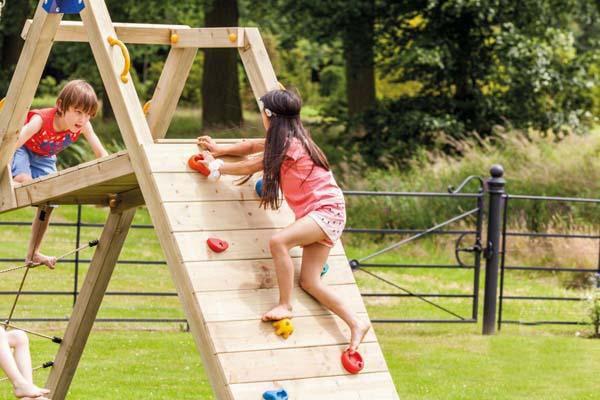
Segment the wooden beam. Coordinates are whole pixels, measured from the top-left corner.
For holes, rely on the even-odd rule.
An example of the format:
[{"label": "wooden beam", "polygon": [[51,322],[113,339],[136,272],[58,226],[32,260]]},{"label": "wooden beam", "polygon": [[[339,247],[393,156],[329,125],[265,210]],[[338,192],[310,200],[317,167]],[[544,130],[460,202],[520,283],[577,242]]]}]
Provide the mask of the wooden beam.
[{"label": "wooden beam", "polygon": [[11,170],[11,166],[7,165],[6,170],[4,174],[0,174],[0,211],[8,209],[13,209],[17,207],[17,202],[13,185],[12,175]]},{"label": "wooden beam", "polygon": [[12,158],[20,129],[25,121],[26,113],[32,102],[50,52],[55,34],[63,14],[48,14],[42,7],[44,0],[40,0],[34,18],[31,29],[20,56],[7,93],[4,106],[0,112],[0,173],[7,173],[6,168]]},{"label": "wooden beam", "polygon": [[172,43],[173,47],[178,48],[242,48],[244,45],[244,28],[234,27],[204,28],[176,29],[172,31],[178,39]]},{"label": "wooden beam", "polygon": [[121,212],[128,209],[133,207],[137,207],[145,204],[143,196],[139,188],[132,190],[115,195],[114,200],[109,201],[109,205],[113,212]]},{"label": "wooden beam", "polygon": [[244,28],[244,46],[238,50],[243,63],[255,97],[257,101],[263,95],[269,91],[281,88],[278,82],[263,41],[257,28]]},{"label": "wooden beam", "polygon": [[[85,166],[81,165],[61,171],[55,175],[50,175],[26,184],[16,186],[15,191],[17,202],[16,207],[23,207],[35,204],[44,203],[76,193],[82,196],[90,194],[113,193],[128,190],[137,185],[129,156],[125,151],[118,154],[112,155],[103,161],[97,160]],[[104,188],[98,185],[106,185]],[[6,209],[1,209],[0,211],[6,211]],[[110,185],[111,181],[115,184]]]},{"label": "wooden beam", "polygon": [[93,257],[87,274],[71,316],[67,329],[45,386],[52,391],[51,396],[53,400],[60,400],[65,398],[74,375],[100,306],[135,213],[136,209],[132,208],[119,213],[111,212],[109,215],[96,250]]},{"label": "wooden beam", "polygon": [[[185,25],[153,24],[114,23],[113,25],[119,39],[128,44],[144,44],[171,45],[171,35],[174,30],[182,32],[186,30],[190,26]],[[88,35],[81,21],[62,21],[56,33],[54,40],[58,42],[89,42]],[[27,20],[20,36],[25,40],[28,36],[31,28],[32,20]]]},{"label": "wooden beam", "polygon": [[214,356],[214,350],[198,304],[195,300],[187,271],[181,260],[176,240],[172,237],[158,189],[151,174],[145,147],[152,145],[153,139],[144,115],[134,86],[131,80],[125,84],[121,82],[113,64],[114,51],[106,44],[107,36],[115,34],[106,5],[103,0],[85,0],[86,7],[80,14],[85,27],[88,33],[91,47],[112,105],[141,190],[157,233],[158,238],[170,268],[174,282],[192,331],[198,349],[203,360],[208,377],[218,399],[232,399],[231,394],[226,386],[225,373]]},{"label": "wooden beam", "polygon": [[150,130],[155,139],[164,138],[167,132],[178,103],[197,53],[197,48],[180,49],[172,48],[170,51],[153,96],[147,118]]}]

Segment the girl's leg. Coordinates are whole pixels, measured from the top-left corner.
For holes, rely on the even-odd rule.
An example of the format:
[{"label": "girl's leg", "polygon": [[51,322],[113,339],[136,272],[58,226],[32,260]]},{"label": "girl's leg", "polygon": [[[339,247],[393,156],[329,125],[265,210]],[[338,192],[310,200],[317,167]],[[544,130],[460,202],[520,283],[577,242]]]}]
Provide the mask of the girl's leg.
[{"label": "girl's leg", "polygon": [[262,316],[262,321],[278,320],[292,317],[292,301],[291,297],[293,285],[294,273],[294,269],[292,261],[288,251],[293,247],[306,245],[316,242],[325,238],[325,234],[315,222],[308,216],[298,220],[291,225],[276,233],[270,240],[269,245],[276,271],[280,295],[279,304]]},{"label": "girl's leg", "polygon": [[9,345],[13,350],[13,355],[18,368],[24,378],[29,382],[33,382],[31,358],[29,347],[29,341],[26,333],[18,330],[12,330],[6,333]]},{"label": "girl's leg", "polygon": [[40,389],[34,385],[23,376],[16,363],[12,352],[9,345],[9,334],[2,328],[0,328],[0,366],[11,382],[13,386],[15,396],[19,398],[29,397],[34,398],[38,398],[43,395],[48,393],[48,391]]},{"label": "girl's leg", "polygon": [[[370,327],[369,323],[360,319],[341,298],[336,294],[332,288],[324,284],[320,276],[323,266],[327,259],[330,251],[330,248],[319,243],[314,243],[304,247],[302,261],[300,280],[300,284],[303,289],[315,298],[322,304],[346,322],[350,328],[351,332],[350,344],[348,348],[352,351],[356,351]],[[313,222],[318,229],[318,225],[313,221]]]},{"label": "girl's leg", "polygon": [[40,247],[46,231],[48,227],[53,207],[43,205],[38,207],[36,215],[32,224],[32,234],[29,245],[29,248],[26,261],[35,264],[42,264],[47,266],[52,269],[55,267],[56,262],[56,258],[47,256],[39,252]]}]

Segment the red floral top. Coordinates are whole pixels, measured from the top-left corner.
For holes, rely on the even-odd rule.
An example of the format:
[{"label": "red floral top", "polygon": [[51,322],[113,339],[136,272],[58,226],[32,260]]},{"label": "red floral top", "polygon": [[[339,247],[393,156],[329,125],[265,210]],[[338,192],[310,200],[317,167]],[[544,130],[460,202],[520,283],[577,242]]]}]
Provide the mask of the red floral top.
[{"label": "red floral top", "polygon": [[55,131],[53,124],[57,107],[29,111],[26,122],[30,121],[33,115],[38,115],[43,119],[42,128],[27,141],[24,146],[31,151],[42,156],[52,156],[60,152],[73,143],[77,141],[81,132],[75,133],[69,130],[58,132]]}]

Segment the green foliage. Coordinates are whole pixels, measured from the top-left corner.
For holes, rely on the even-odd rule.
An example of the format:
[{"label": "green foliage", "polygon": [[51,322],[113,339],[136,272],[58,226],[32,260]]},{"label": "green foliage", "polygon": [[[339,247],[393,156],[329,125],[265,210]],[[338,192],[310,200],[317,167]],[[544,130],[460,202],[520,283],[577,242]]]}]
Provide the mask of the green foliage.
[{"label": "green foliage", "polygon": [[[595,198],[600,197],[600,131],[596,130],[593,134],[584,136],[570,135],[560,141],[534,132],[529,132],[529,139],[525,134],[516,132],[505,133],[497,132],[495,136],[484,139],[455,141],[446,137],[447,143],[458,149],[464,156],[460,158],[451,157],[441,152],[426,153],[422,151],[405,168],[391,166],[386,169],[368,168],[357,154],[338,164],[336,176],[345,189],[378,191],[443,192],[451,185],[457,186],[461,181],[471,175],[488,176],[491,165],[498,163],[505,167],[506,193],[553,196]],[[451,200],[419,198],[381,198],[347,197],[349,209],[356,210],[349,214],[348,226],[425,229],[475,207],[475,200]],[[540,232],[550,230],[566,231],[579,229],[592,230],[600,224],[598,205],[561,202],[540,202],[510,199],[509,204],[510,210],[508,223],[517,228]],[[475,183],[464,189],[468,192],[478,192]]]}]

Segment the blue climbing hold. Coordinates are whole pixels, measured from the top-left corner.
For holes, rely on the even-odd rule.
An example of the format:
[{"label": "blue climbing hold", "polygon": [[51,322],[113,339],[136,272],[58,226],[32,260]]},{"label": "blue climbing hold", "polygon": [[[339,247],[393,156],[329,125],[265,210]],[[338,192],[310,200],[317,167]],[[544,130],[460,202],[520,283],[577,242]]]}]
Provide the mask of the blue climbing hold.
[{"label": "blue climbing hold", "polygon": [[67,14],[78,14],[84,9],[85,5],[83,0],[46,0],[42,6],[44,10],[48,13],[53,14],[60,14],[58,13]]},{"label": "blue climbing hold", "polygon": [[262,197],[263,179],[261,178],[257,180],[255,186],[255,190],[258,196],[261,197]]},{"label": "blue climbing hold", "polygon": [[320,274],[321,278],[322,277],[328,272],[329,268],[329,267],[328,263],[325,263]]},{"label": "blue climbing hold", "polygon": [[263,399],[266,400],[288,400],[288,394],[285,389],[281,389],[279,390],[275,390],[267,391],[263,393]]}]

